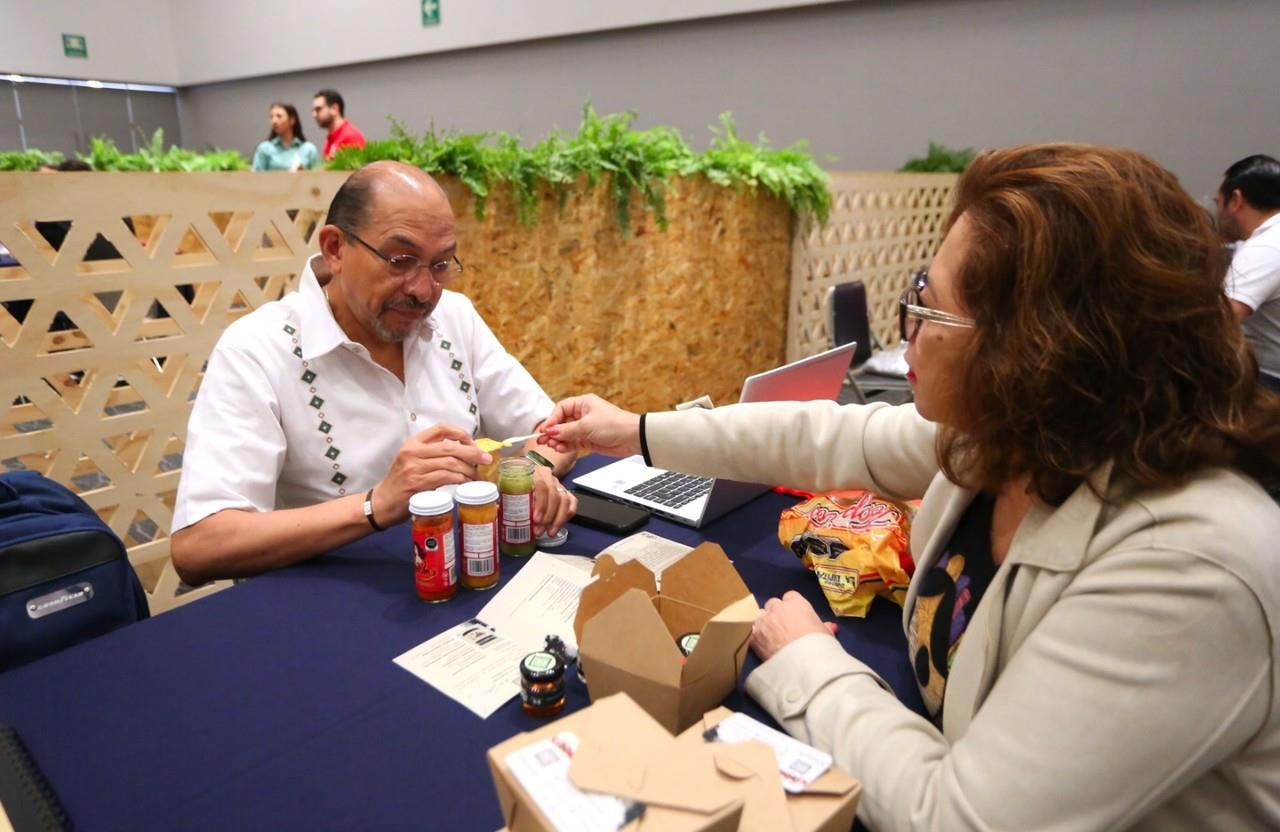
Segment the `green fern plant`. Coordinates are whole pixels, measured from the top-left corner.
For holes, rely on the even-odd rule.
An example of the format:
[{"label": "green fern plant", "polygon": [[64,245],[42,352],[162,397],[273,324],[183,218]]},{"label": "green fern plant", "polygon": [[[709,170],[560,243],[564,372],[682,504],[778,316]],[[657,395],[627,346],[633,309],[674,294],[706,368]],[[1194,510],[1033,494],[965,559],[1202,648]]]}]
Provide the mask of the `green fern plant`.
[{"label": "green fern plant", "polygon": [[96,171],[197,172],[207,172],[245,170],[249,168],[247,160],[236,151],[214,150],[203,154],[174,146],[165,149],[163,129],[157,129],[137,153],[123,153],[111,138],[95,137],[91,139],[89,154],[79,154],[80,159],[88,164]]},{"label": "green fern plant", "polygon": [[739,138],[731,113],[720,115],[720,126],[707,152],[697,157],[695,171],[701,173],[713,182],[728,187],[746,187],[753,191],[760,187],[787,202],[801,221],[815,220],[824,225],[830,213],[831,196],[827,187],[828,177],[809,153],[805,152],[806,143],[799,142],[782,149],[773,149],[762,134],[754,144]]},{"label": "green fern plant", "polygon": [[45,152],[37,150],[28,150],[26,151],[0,151],[0,172],[31,172],[36,171],[43,166],[54,166],[61,163],[64,159],[63,154],[56,152]]},{"label": "green fern plant", "polygon": [[900,168],[898,172],[939,172],[962,173],[966,170],[976,156],[976,152],[973,148],[953,149],[931,141],[928,146],[928,153],[923,157],[911,158]]},{"label": "green fern plant", "polygon": [[706,175],[713,183],[727,187],[763,188],[786,200],[802,221],[826,221],[830,206],[826,175],[800,143],[777,151],[762,138],[755,144],[739,139],[731,115],[726,113],[707,153],[694,153],[676,129],[662,126],[641,130],[634,129],[635,112],[599,115],[588,101],[578,131],[570,136],[555,131],[528,148],[517,137],[506,133],[437,133],[433,128],[417,139],[393,119],[391,139],[371,142],[363,148],[343,147],[328,166],[334,169],[355,169],[374,161],[389,159],[413,164],[429,172],[456,176],[474,194],[476,216],[483,219],[489,195],[497,184],[509,184],[515,197],[517,221],[528,224],[536,221],[541,188],[549,188],[562,206],[580,180],[591,190],[607,179],[618,222],[624,234],[630,234],[632,200],[637,194],[645,211],[652,214],[660,229],[667,228],[665,193],[672,176]]},{"label": "green fern plant", "polygon": [[[435,131],[434,126],[417,138],[393,118],[390,138],[340,150],[329,164],[330,169],[353,170],[374,161],[396,159],[432,172],[454,176],[474,195],[476,216],[483,219],[493,188],[505,184],[512,189],[518,222],[536,223],[541,196],[547,188],[562,207],[580,182],[590,191],[606,181],[622,233],[630,234],[635,197],[662,230],[667,227],[666,192],[672,177],[702,176],[722,187],[761,189],[786,201],[800,222],[826,222],[831,207],[826,174],[801,143],[775,150],[762,135],[754,144],[740,137],[730,113],[723,113],[706,153],[692,151],[676,128],[661,126],[640,130],[634,128],[635,112],[600,114],[587,101],[576,133],[553,132],[530,147],[522,144],[519,137],[503,132],[471,134]],[[156,130],[135,153],[124,153],[110,138],[94,137],[82,159],[97,171],[173,171],[196,172],[248,169],[247,161],[236,151],[213,150],[204,154],[165,144],[163,130]],[[60,154],[0,152],[0,170],[35,170],[42,164],[60,162]]]}]

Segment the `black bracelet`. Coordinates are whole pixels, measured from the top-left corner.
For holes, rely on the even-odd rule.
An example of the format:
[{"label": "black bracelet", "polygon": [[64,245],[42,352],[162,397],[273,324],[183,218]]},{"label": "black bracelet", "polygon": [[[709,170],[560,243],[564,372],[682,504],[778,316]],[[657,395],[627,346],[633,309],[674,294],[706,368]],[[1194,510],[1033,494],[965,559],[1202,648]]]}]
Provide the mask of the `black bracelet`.
[{"label": "black bracelet", "polygon": [[375,531],[382,531],[385,529],[377,523],[374,517],[373,510],[372,497],[374,489],[371,488],[367,494],[364,503],[364,514],[369,523]]},{"label": "black bracelet", "polygon": [[646,434],[646,422],[647,412],[640,415],[639,428],[639,437],[643,459],[645,464],[651,467],[654,467],[648,446]]}]

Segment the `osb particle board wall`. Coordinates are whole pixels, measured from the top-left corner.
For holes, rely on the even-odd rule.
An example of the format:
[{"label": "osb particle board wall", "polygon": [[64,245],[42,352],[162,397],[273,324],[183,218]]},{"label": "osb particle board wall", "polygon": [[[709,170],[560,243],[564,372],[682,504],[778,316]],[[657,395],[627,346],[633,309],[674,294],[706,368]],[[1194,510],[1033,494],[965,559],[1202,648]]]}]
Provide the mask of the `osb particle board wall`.
[{"label": "osb particle board wall", "polygon": [[662,409],[707,392],[718,404],[736,400],[745,376],[776,366],[784,359],[791,239],[790,211],[783,201],[718,187],[700,178],[674,182],[667,196],[668,229],[663,232],[633,199],[631,237],[621,236],[610,191],[602,186],[559,207],[549,195],[542,200],[538,223],[529,227],[515,224],[509,194],[504,189],[491,197],[484,221],[473,218],[471,198],[458,183],[445,183],[459,219],[460,256],[468,271],[458,289],[468,295],[508,349],[526,365],[553,397],[592,391],[634,410]]},{"label": "osb particle board wall", "polygon": [[[0,459],[6,467],[32,468],[73,487],[124,538],[157,612],[203,595],[221,585],[181,595],[169,559],[169,530],[189,412],[209,353],[228,323],[293,288],[302,265],[317,245],[315,230],[345,173],[321,172],[302,174],[0,174],[0,240],[23,265],[0,268]],[[446,181],[459,221],[458,235],[467,273],[457,288],[471,296],[502,342],[522,359],[553,397],[595,390],[631,408],[662,408],[704,392],[723,402],[735,398],[744,377],[783,360],[790,247],[790,214],[785,204],[692,181],[678,184],[669,197],[670,228],[662,233],[634,206],[634,236],[621,236],[607,189],[601,187],[561,208],[548,196],[535,227],[514,225],[507,195],[492,196],[486,220],[475,220],[470,197],[455,183]],[[56,251],[32,225],[33,220],[70,221],[70,230]],[[112,243],[120,258],[84,260],[98,233]]]}]

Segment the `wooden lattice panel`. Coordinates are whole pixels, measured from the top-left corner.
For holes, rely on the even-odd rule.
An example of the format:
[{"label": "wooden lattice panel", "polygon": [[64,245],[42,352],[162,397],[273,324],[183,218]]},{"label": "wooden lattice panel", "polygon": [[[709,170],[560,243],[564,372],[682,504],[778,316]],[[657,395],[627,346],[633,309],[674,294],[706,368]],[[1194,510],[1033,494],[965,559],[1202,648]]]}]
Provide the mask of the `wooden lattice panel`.
[{"label": "wooden lattice panel", "polygon": [[[178,581],[169,562],[169,530],[189,415],[208,355],[227,324],[294,287],[304,260],[316,249],[315,229],[345,173],[305,175],[60,173],[56,174],[0,174],[0,241],[19,262],[0,269],[0,465],[37,470],[78,492],[125,541],[156,612],[209,593],[221,584],[177,596]],[[51,224],[63,222],[64,239]]]},{"label": "wooden lattice panel", "polygon": [[798,234],[793,244],[786,358],[793,360],[818,353],[828,346],[828,323],[825,297],[831,285],[859,279],[867,286],[870,324],[884,346],[897,343],[897,300],[913,271],[929,261],[941,240],[943,224],[949,212],[956,174],[832,173],[833,207],[828,225]]}]

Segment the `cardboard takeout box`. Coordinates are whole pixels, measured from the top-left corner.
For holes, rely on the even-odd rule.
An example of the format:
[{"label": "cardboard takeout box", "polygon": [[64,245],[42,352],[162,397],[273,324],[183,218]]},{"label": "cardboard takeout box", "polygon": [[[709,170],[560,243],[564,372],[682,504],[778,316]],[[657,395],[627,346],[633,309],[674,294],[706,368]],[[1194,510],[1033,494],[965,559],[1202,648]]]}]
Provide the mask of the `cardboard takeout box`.
[{"label": "cardboard takeout box", "polygon": [[[727,780],[745,802],[739,830],[774,830],[784,832],[848,832],[852,827],[861,790],[860,781],[832,767],[798,794],[782,792],[776,757],[766,746],[753,742],[738,744],[710,744],[716,755],[716,770],[723,780]],[[731,710],[721,707],[704,715],[703,719],[679,736],[678,741],[682,746],[706,750],[709,744],[703,739],[704,733],[731,715]],[[761,748],[769,753],[762,756],[758,753]]]},{"label": "cardboard takeout box", "polygon": [[[592,701],[625,691],[670,733],[678,733],[696,722],[706,712],[719,705],[735,687],[744,663],[752,624],[760,612],[758,604],[720,547],[706,542],[663,571],[660,592],[654,574],[638,560],[619,565],[608,555],[598,557],[594,572],[599,578],[583,590],[574,626]],[[702,636],[686,662],[675,641],[681,636],[695,631]]]},{"label": "cardboard takeout box", "polygon": [[643,802],[646,808],[639,824],[632,822],[624,828],[649,832],[728,832],[738,829],[743,799],[728,788],[694,756],[678,757],[679,742],[632,700],[621,694],[600,699],[588,708],[534,730],[517,735],[489,749],[487,756],[505,822],[511,832],[554,832],[555,828],[506,763],[509,754],[539,741],[572,732],[581,742],[569,768],[569,780],[579,788]]},{"label": "cardboard takeout box", "polygon": [[579,743],[568,768],[568,778],[577,788],[641,802],[646,807],[641,818],[623,827],[632,832],[695,832],[729,830],[760,832],[846,832],[852,825],[860,790],[859,782],[837,770],[829,770],[800,794],[787,794],[783,789],[774,751],[759,742],[734,743],[706,742],[701,734],[732,713],[724,707],[707,714],[680,737],[673,737],[624,693],[602,698],[588,708],[532,731],[520,734],[490,749],[487,755],[505,821],[511,832],[552,832],[554,827],[505,762],[511,753],[543,740],[572,733]]}]

